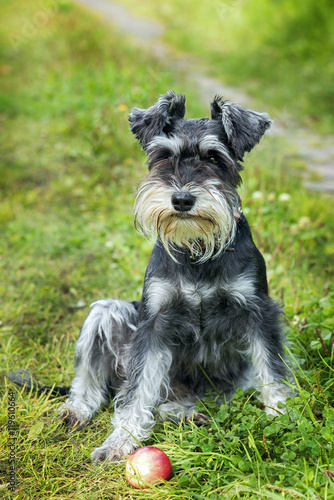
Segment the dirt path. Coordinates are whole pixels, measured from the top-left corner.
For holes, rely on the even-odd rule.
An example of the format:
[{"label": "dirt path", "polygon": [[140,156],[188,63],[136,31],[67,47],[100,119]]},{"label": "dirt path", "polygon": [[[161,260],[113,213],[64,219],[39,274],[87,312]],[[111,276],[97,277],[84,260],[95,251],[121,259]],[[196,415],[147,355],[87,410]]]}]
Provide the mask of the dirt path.
[{"label": "dirt path", "polygon": [[[252,99],[238,89],[224,84],[222,81],[209,77],[201,71],[200,66],[192,56],[185,58],[177,58],[173,57],[170,50],[161,40],[161,36],[164,32],[164,26],[154,21],[138,17],[122,6],[107,0],[75,0],[80,4],[100,15],[102,20],[114,24],[121,31],[134,38],[136,43],[166,64],[175,71],[182,71],[192,83],[205,103],[208,103],[215,94],[220,94],[245,106],[252,107]],[[289,118],[282,121],[276,120],[271,134],[283,136],[290,142],[296,153],[302,157],[307,167],[304,177],[304,182],[307,187],[325,192],[334,195],[334,138],[317,135],[308,130],[296,127]]]}]

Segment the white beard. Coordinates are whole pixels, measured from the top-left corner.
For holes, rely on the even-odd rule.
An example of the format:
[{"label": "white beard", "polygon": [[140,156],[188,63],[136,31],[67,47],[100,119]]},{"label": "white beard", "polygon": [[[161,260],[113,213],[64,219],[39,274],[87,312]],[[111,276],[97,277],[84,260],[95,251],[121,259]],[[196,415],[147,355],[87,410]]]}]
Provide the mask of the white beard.
[{"label": "white beard", "polygon": [[[170,186],[165,186],[157,179],[147,179],[143,182],[138,191],[134,208],[136,225],[137,223],[146,237],[158,236],[166,250],[173,260],[178,261],[170,251],[178,247],[188,248],[198,264],[217,256],[230,245],[235,235],[236,227],[237,197],[233,194],[224,194],[216,187],[221,184],[217,181],[205,181],[202,186],[190,183],[180,187],[176,185]],[[181,213],[174,209],[171,201],[173,194],[181,191],[189,193],[197,199],[194,206],[189,212]]]}]

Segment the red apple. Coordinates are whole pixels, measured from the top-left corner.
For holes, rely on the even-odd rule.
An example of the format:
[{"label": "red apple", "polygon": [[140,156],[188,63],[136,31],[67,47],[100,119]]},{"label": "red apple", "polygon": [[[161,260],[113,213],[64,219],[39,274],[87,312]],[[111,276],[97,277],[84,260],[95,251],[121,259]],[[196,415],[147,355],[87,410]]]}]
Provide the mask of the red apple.
[{"label": "red apple", "polygon": [[126,464],[126,477],[129,484],[135,488],[149,488],[149,486],[144,483],[154,484],[158,483],[161,479],[167,480],[170,478],[172,471],[171,463],[168,457],[163,451],[156,447],[152,446],[147,446],[138,449],[131,454],[127,459]]}]

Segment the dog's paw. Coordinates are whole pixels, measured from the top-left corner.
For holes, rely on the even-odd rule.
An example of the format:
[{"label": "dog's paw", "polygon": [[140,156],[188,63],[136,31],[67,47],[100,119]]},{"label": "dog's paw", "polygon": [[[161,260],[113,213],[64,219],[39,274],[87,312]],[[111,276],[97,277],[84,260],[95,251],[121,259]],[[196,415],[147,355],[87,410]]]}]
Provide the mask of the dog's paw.
[{"label": "dog's paw", "polygon": [[126,460],[127,456],[133,452],[139,445],[134,439],[122,430],[120,431],[111,433],[101,446],[97,448],[92,452],[91,457],[93,461],[100,461],[117,462]]},{"label": "dog's paw", "polygon": [[199,426],[203,425],[207,425],[209,420],[210,420],[210,417],[204,414],[197,411],[195,411],[190,414],[185,416],[185,422],[192,422]]},{"label": "dog's paw", "polygon": [[75,431],[81,430],[87,426],[89,422],[90,421],[76,411],[72,411],[69,409],[63,409],[57,416],[61,423],[67,427]]},{"label": "dog's paw", "polygon": [[157,420],[161,422],[165,421],[178,422],[180,421],[185,422],[192,422],[198,425],[204,425],[208,423],[209,417],[199,412],[194,405],[187,409],[187,405],[181,402],[170,401],[162,404],[158,407],[156,412],[157,416]]},{"label": "dog's paw", "polygon": [[100,447],[96,448],[91,454],[92,460],[96,462],[103,461],[107,461],[113,463],[124,461],[126,460],[127,456],[135,450],[135,447],[130,445],[123,445],[119,449],[105,443]]},{"label": "dog's paw", "polygon": [[[102,446],[97,448],[91,453],[91,457],[93,461],[98,462],[106,461],[111,462],[117,462],[122,460],[122,458],[114,449],[109,446],[102,445]],[[127,457],[123,457],[124,461]]]}]

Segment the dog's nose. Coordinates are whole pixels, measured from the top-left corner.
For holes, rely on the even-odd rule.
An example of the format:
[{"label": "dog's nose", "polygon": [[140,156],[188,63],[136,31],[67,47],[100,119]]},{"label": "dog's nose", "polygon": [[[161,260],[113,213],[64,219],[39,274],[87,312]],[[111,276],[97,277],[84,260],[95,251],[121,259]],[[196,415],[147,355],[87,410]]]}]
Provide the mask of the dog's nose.
[{"label": "dog's nose", "polygon": [[173,194],[172,198],[172,202],[174,209],[180,212],[186,212],[191,210],[195,203],[196,198],[194,196],[187,192],[181,192]]}]

